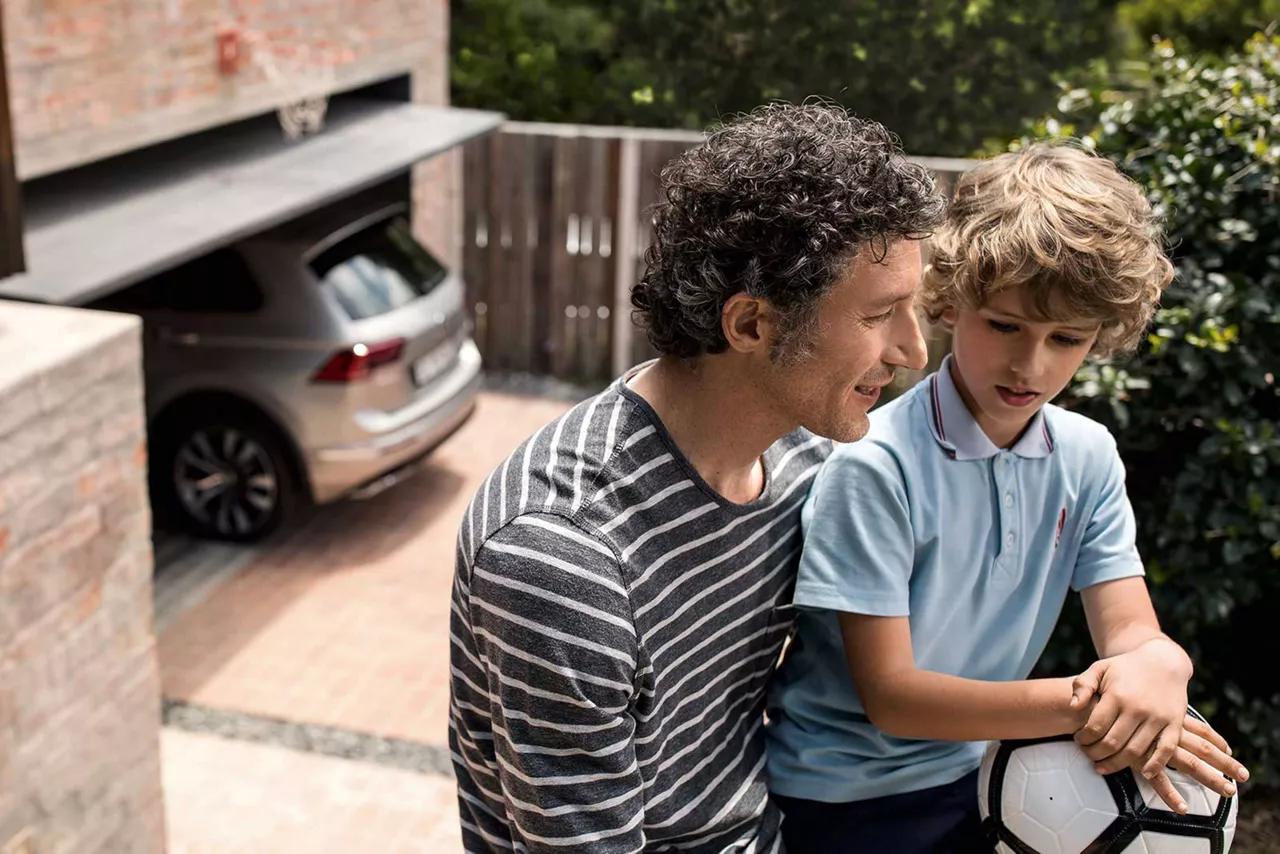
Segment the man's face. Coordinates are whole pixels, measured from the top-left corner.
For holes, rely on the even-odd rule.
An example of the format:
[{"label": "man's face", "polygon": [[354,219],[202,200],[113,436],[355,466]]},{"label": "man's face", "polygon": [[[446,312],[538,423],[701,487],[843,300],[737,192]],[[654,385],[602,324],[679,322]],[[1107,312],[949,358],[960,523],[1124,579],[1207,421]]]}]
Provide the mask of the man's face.
[{"label": "man's face", "polygon": [[957,385],[978,424],[996,445],[1005,447],[1013,443],[1041,406],[1055,398],[1069,383],[1092,348],[1099,331],[1099,323],[1085,320],[1065,323],[1036,321],[1029,318],[1020,288],[1010,288],[992,295],[980,309],[950,309],[943,315],[953,328],[952,352]]},{"label": "man's face", "polygon": [[817,329],[806,356],[796,361],[781,359],[769,363],[767,393],[792,419],[817,434],[843,443],[863,438],[869,427],[867,414],[877,401],[882,388],[892,381],[896,368],[922,369],[928,359],[913,303],[923,270],[918,242],[901,239],[892,245],[882,262],[877,263],[867,249],[860,252],[819,305]]}]

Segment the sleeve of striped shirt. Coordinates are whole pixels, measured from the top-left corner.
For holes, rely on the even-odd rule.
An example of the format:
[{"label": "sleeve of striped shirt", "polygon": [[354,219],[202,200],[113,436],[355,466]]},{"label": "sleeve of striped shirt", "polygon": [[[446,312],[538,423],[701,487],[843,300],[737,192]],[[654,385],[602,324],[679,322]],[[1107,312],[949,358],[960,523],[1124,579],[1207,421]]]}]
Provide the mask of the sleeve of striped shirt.
[{"label": "sleeve of striped shirt", "polygon": [[499,788],[505,802],[515,847],[536,851],[636,852],[644,847],[642,782],[633,747],[634,721],[630,713],[638,651],[630,600],[612,551],[562,518],[550,515],[521,516],[492,536],[478,552],[471,573],[469,616],[478,654],[487,678]]}]

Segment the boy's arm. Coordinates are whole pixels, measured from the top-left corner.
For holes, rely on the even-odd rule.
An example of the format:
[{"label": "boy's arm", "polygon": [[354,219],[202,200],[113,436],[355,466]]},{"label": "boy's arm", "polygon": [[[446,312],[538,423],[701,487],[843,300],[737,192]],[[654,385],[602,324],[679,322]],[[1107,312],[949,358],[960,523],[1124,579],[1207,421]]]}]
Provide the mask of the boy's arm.
[{"label": "boy's arm", "polygon": [[1108,434],[1097,458],[1100,489],[1090,507],[1071,585],[1080,591],[1094,645],[1101,659],[1074,681],[1079,705],[1095,701],[1088,721],[1075,736],[1103,774],[1129,766],[1146,776],[1168,804],[1177,810],[1182,800],[1162,769],[1170,762],[1225,795],[1234,792],[1221,773],[1242,779],[1248,775],[1228,754],[1226,743],[1208,727],[1187,716],[1187,685],[1194,671],[1188,655],[1161,630],[1143,578],[1144,571],[1136,546],[1136,522],[1125,487],[1125,470],[1114,441]]},{"label": "boy's arm", "polygon": [[840,613],[839,622],[852,676],[866,713],[876,727],[896,737],[964,741],[1035,738],[1074,733],[1085,723],[1087,712],[1071,708],[1072,678],[1061,678],[1003,682],[973,680],[919,669],[914,662],[908,618]]},{"label": "boy's arm", "polygon": [[1101,660],[1076,679],[1076,695],[1086,701],[1099,697],[1086,724],[1075,736],[1104,774],[1132,765],[1148,777],[1168,763],[1177,748],[1187,707],[1187,686],[1193,673],[1193,664],[1183,649],[1162,632],[1142,576],[1103,581],[1080,591],[1094,647]]},{"label": "boy's arm", "polygon": [[1162,644],[1161,650],[1185,673],[1184,678],[1189,681],[1193,672],[1192,662],[1180,646],[1162,631],[1144,580],[1140,575],[1095,584],[1082,590],[1081,595],[1095,649],[1100,658],[1108,658],[1135,651],[1153,642]]},{"label": "boy's arm", "polygon": [[1224,776],[1241,781],[1248,779],[1248,771],[1230,755],[1228,744],[1208,725],[1187,715],[1187,685],[1192,673],[1192,663],[1184,651],[1161,631],[1143,578],[1132,577],[1102,583],[1083,589],[1082,598],[1093,641],[1101,659],[1073,681],[1077,695],[1086,700],[1097,698],[1086,725],[1075,736],[1104,775],[1128,766],[1145,775],[1165,801],[1177,810],[1182,799],[1162,769],[1169,764],[1224,795],[1234,795],[1234,787]]},{"label": "boy's arm", "polygon": [[921,670],[915,666],[909,621],[910,583],[915,557],[912,513],[903,471],[891,451],[864,441],[839,447],[823,467],[812,489],[795,601],[798,606],[820,608],[837,613],[856,690],[873,724],[893,736],[955,740],[1032,737],[1071,733],[1082,726],[1087,716],[1070,708],[1071,684],[1070,678],[1010,683],[982,682]]}]

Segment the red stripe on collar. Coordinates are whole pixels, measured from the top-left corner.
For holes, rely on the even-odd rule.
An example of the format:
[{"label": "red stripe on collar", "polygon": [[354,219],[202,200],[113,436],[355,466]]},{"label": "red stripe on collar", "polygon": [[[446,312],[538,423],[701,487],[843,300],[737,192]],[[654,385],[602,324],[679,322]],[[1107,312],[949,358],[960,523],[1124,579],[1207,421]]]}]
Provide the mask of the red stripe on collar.
[{"label": "red stripe on collar", "polygon": [[939,396],[937,375],[935,374],[932,379],[931,386],[931,397],[934,414],[935,423],[939,437],[946,442],[946,437]]}]

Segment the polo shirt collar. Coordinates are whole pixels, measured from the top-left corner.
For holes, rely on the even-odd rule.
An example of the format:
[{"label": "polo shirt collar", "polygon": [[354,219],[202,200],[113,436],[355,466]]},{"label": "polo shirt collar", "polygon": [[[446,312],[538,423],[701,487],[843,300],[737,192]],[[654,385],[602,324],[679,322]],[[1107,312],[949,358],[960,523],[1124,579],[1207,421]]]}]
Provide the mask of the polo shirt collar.
[{"label": "polo shirt collar", "polygon": [[[930,426],[936,440],[955,460],[972,460],[989,458],[1001,452],[978,425],[964,403],[951,375],[951,356],[947,355],[938,370],[928,380],[927,396]],[[1021,458],[1042,458],[1053,452],[1054,443],[1042,405],[1011,450]]]}]

